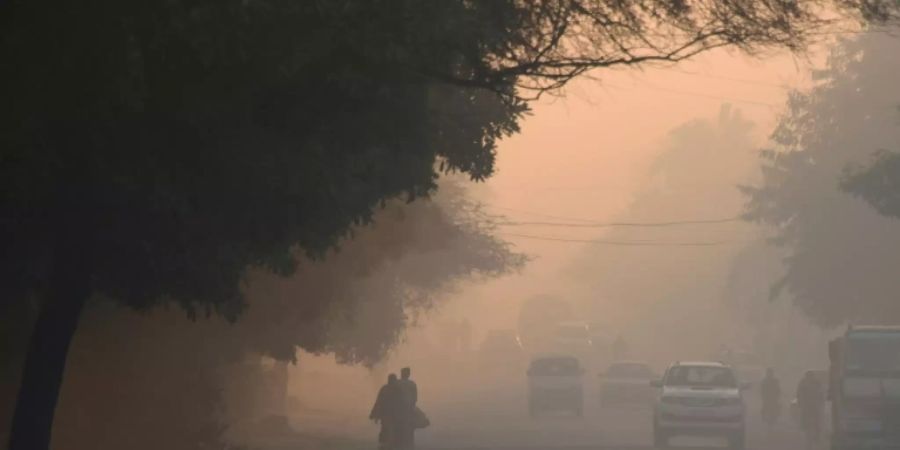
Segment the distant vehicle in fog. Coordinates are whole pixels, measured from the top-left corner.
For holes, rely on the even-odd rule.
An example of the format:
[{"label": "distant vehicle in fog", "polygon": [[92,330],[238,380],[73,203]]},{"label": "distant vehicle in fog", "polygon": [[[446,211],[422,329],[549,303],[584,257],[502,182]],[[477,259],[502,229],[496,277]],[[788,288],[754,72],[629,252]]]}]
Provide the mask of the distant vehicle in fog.
[{"label": "distant vehicle in fog", "polygon": [[531,350],[547,347],[552,341],[556,324],[562,321],[570,319],[573,314],[571,305],[552,296],[540,295],[528,299],[523,303],[519,312],[518,323],[518,332],[524,347]]},{"label": "distant vehicle in fog", "polygon": [[518,335],[515,330],[491,330],[487,334],[481,345],[479,352],[479,366],[483,369],[492,369],[519,370],[524,366],[526,359],[524,350]]},{"label": "distant vehicle in fog", "polygon": [[585,371],[578,358],[570,355],[553,354],[538,356],[532,359],[527,372],[528,382],[528,405],[529,413],[533,418],[545,411],[570,411],[579,417],[583,417],[583,379]]},{"label": "distant vehicle in fog", "polygon": [[748,385],[739,382],[733,369],[722,362],[679,362],[669,367],[662,380],[655,380],[650,383],[660,389],[654,408],[653,427],[655,447],[667,447],[670,438],[676,436],[719,436],[727,438],[731,448],[743,448],[745,441],[745,407],[742,392]]},{"label": "distant vehicle in fog", "polygon": [[601,322],[594,321],[587,324],[589,330],[589,334],[598,364],[608,364],[614,361],[611,350],[613,341],[613,336],[608,325]]},{"label": "distant vehicle in fog", "polygon": [[572,355],[578,357],[581,361],[583,365],[591,365],[596,359],[595,350],[591,338],[590,330],[587,324],[583,322],[562,322],[557,324],[554,330],[552,345],[552,350]]},{"label": "distant vehicle in fog", "polygon": [[649,382],[656,379],[657,375],[647,363],[634,361],[624,361],[611,364],[606,371],[600,374],[600,401],[602,406],[607,406],[628,403],[645,404],[650,406],[653,396],[653,390]]},{"label": "distant vehicle in fog", "polygon": [[832,448],[837,450],[859,448],[900,448],[900,326],[853,326],[829,344],[830,367],[828,384],[824,384],[831,400],[832,430]]}]

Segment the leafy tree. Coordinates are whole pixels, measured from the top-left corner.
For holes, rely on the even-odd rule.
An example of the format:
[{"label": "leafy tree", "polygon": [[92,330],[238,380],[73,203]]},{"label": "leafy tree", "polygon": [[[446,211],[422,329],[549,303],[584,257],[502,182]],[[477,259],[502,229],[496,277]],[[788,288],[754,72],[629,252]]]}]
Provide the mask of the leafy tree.
[{"label": "leafy tree", "polygon": [[891,15],[890,2],[841,0],[828,1],[646,0],[638,1],[506,0],[497,2],[389,0],[371,1],[210,0],[151,2],[100,0],[89,3],[9,0],[0,4],[0,79],[0,234],[0,280],[7,302],[36,294],[41,305],[26,359],[11,439],[11,449],[45,449],[69,344],[85,301],[92,295],[106,296],[136,309],[147,309],[163,301],[179,303],[191,315],[216,312],[235,318],[243,305],[240,286],[249,267],[290,274],[299,254],[322,256],[355,224],[369,222],[374,207],[395,196],[421,197],[435,189],[436,166],[482,179],[492,173],[496,140],[517,130],[517,121],[527,109],[521,93],[559,88],[569,79],[592,68],[680,60],[707,49],[731,45],[747,49],[776,45],[797,49],[829,23],[816,14],[824,4],[836,3],[884,20]]},{"label": "leafy tree", "polygon": [[[891,159],[878,149],[896,148],[900,138],[896,105],[900,104],[900,85],[896,82],[900,64],[900,40],[886,35],[867,34],[855,39],[843,40],[834,51],[815,88],[790,95],[787,111],[773,134],[774,148],[763,153],[762,183],[748,189],[747,218],[773,227],[774,242],[784,250],[785,275],[773,287],[773,295],[788,294],[799,308],[820,325],[831,326],[861,321],[880,323],[900,320],[900,309],[895,294],[900,288],[900,282],[894,270],[900,262],[900,231],[890,219],[880,216],[862,200],[842,192],[839,184],[848,168],[869,161],[878,154],[883,162]],[[867,198],[875,192],[890,192],[889,177],[881,178],[880,170],[890,170],[888,165],[877,165],[878,169],[865,175],[846,178],[845,186]],[[891,212],[890,199],[875,200],[876,207],[883,212]]]},{"label": "leafy tree", "polygon": [[[664,225],[653,227],[617,227],[604,232],[602,240],[620,244],[588,247],[578,261],[577,276],[592,287],[587,307],[595,317],[627,332],[625,337],[631,346],[643,348],[646,355],[663,359],[675,354],[707,357],[718,345],[742,340],[747,331],[722,318],[739,316],[742,300],[727,296],[730,280],[730,265],[752,242],[752,226],[734,220],[741,210],[742,198],[735,184],[750,180],[755,166],[753,124],[736,109],[726,104],[721,107],[717,117],[692,119],[673,129],[650,167],[643,187],[617,222]],[[696,220],[714,223],[689,223]]]},{"label": "leafy tree", "polygon": [[[493,225],[457,182],[445,178],[441,190],[431,200],[409,203],[394,201],[375,213],[372,224],[353,228],[353,236],[342,242],[340,251],[331,252],[322,260],[301,259],[301,268],[287,279],[257,271],[251,275],[245,294],[252,302],[238,321],[233,324],[214,318],[193,324],[169,308],[138,314],[104,300],[89,301],[72,345],[56,419],[54,446],[75,449],[190,449],[221,444],[223,429],[257,415],[262,386],[272,387],[257,362],[261,353],[284,360],[293,359],[297,347],[313,353],[333,353],[341,362],[373,364],[398,340],[411,316],[440,304],[440,299],[458,280],[497,276],[520,267],[525,259],[492,236]],[[5,334],[3,343],[24,341],[24,332]],[[329,299],[327,303],[300,301],[308,297]],[[0,394],[9,391],[10,386],[0,385]],[[5,423],[0,423],[0,435],[5,434]]]},{"label": "leafy tree", "polygon": [[[334,353],[340,362],[372,365],[381,360],[398,340],[413,314],[430,309],[459,281],[500,276],[522,267],[525,257],[510,250],[506,243],[493,236],[493,221],[475,203],[468,199],[461,184],[450,182],[432,200],[408,204],[392,203],[376,214],[373,226],[356,229],[352,238],[341,244],[341,250],[331,253],[323,262],[303,260],[296,274],[286,278],[263,272],[253,272],[246,295],[254,301],[233,328],[233,346],[285,360],[292,360],[297,347],[312,353]],[[299,300],[307,297],[322,298],[329,301],[312,304]]]},{"label": "leafy tree", "polygon": [[895,218],[900,218],[900,154],[896,151],[880,150],[873,157],[871,162],[867,165],[856,164],[847,168],[845,172],[842,187],[847,191],[853,193],[869,202],[880,214]]}]

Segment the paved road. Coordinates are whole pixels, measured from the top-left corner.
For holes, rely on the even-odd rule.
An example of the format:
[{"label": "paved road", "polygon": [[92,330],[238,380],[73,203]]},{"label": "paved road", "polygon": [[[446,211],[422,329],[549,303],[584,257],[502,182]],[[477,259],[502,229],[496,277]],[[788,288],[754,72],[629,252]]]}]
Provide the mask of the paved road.
[{"label": "paved road", "polygon": [[[578,418],[561,414],[532,419],[527,414],[524,380],[498,383],[472,390],[475,381],[461,380],[462,389],[447,383],[435,388],[434,383],[424,385],[421,405],[430,416],[432,424],[428,429],[417,432],[417,447],[421,450],[527,450],[652,449],[651,418],[649,407],[635,406],[611,408],[601,408],[595,392],[589,385],[586,395],[585,418]],[[324,413],[294,418],[293,425],[298,432],[310,435],[332,436],[341,441],[322,445],[318,443],[302,443],[292,438],[276,439],[268,438],[248,448],[271,450],[293,450],[325,447],[337,450],[374,449],[377,427],[366,420],[369,405],[367,400],[359,411],[332,417]],[[752,450],[800,450],[805,448],[800,434],[788,423],[781,424],[772,436],[764,436],[758,418],[758,406],[752,402],[755,392],[749,392],[748,448]],[[682,438],[671,441],[673,448],[691,449],[723,447],[725,442]]]},{"label": "paved road", "polygon": [[[653,449],[650,408],[643,406],[601,408],[593,391],[587,394],[584,419],[561,414],[533,419],[527,416],[524,392],[524,386],[508,385],[501,388],[495,388],[458,396],[454,401],[445,403],[430,412],[434,426],[417,434],[419,448],[433,450],[526,450]],[[748,449],[796,450],[805,448],[802,438],[793,427],[786,423],[780,425],[770,436],[766,436],[757,417],[758,406],[752,400],[748,406]],[[709,448],[722,447],[726,443],[713,439],[675,438],[671,443],[674,448]]]}]

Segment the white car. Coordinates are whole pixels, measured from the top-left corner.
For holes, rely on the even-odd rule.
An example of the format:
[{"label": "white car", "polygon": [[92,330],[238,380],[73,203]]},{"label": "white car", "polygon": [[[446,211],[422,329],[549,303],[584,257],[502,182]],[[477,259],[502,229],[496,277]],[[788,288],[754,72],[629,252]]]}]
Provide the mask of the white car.
[{"label": "white car", "polygon": [[651,383],[660,389],[654,409],[653,429],[654,433],[654,442],[657,447],[665,447],[672,436],[721,436],[727,438],[731,448],[743,448],[745,441],[745,408],[742,390],[747,387],[739,383],[734,371],[731,367],[719,362],[679,362],[669,367],[662,380]]},{"label": "white car", "polygon": [[552,354],[535,357],[530,364],[527,372],[528,380],[528,402],[529,414],[533,417],[544,411],[571,411],[580,418],[583,414],[583,378],[585,371],[576,356]]}]

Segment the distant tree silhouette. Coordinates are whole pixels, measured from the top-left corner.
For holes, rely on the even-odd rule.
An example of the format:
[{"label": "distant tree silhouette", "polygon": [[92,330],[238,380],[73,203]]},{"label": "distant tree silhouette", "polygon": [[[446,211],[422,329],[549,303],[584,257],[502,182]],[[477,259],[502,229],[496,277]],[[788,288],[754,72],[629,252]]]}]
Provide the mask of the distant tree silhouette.
[{"label": "distant tree silhouette", "polygon": [[[900,261],[900,229],[893,220],[881,216],[861,199],[842,191],[842,187],[871,201],[880,212],[893,215],[892,156],[878,151],[896,145],[900,137],[900,123],[896,108],[900,101],[900,88],[895,79],[900,66],[900,40],[886,35],[868,34],[855,39],[843,40],[833,52],[826,69],[818,74],[819,82],[815,88],[791,94],[787,111],[773,134],[774,147],[762,154],[762,183],[747,189],[747,218],[772,227],[774,243],[784,250],[785,275],[773,287],[772,296],[784,294],[819,325],[833,326],[851,322],[895,322],[900,319],[900,306],[895,299],[900,283],[895,271]],[[857,168],[873,159],[879,162],[868,173]]]},{"label": "distant tree silhouette", "polygon": [[37,294],[41,306],[25,364],[10,443],[11,450],[46,450],[67,349],[86,300],[100,294],[139,310],[174,301],[191,315],[218,313],[234,319],[243,307],[240,285],[250,267],[288,275],[295,267],[298,254],[321,257],[355,224],[368,222],[376,205],[401,194],[414,199],[432,192],[437,170],[460,171],[480,180],[492,174],[496,140],[515,131],[530,95],[557,88],[590,68],[679,60],[711,48],[735,46],[748,50],[772,45],[797,49],[829,23],[816,14],[823,5],[837,4],[879,19],[891,18],[890,2],[839,0],[829,1],[645,0],[636,2],[541,0],[487,2],[394,0],[368,1],[216,0],[148,2],[102,0],[86,3],[10,0],[0,3],[0,194],[0,282],[9,301]]}]

